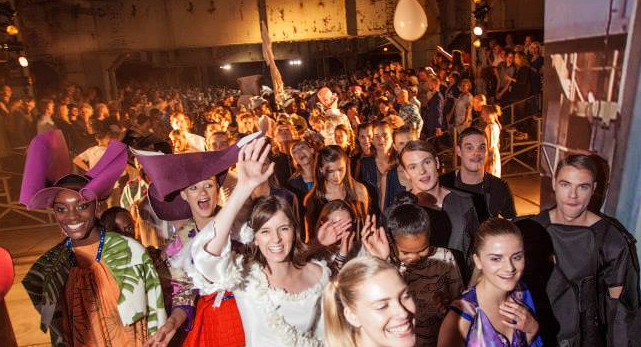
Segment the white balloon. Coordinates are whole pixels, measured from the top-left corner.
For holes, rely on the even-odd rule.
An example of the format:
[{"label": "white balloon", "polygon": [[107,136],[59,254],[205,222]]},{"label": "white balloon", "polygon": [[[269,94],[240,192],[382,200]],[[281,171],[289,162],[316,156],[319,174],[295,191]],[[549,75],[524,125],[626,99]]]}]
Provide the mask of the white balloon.
[{"label": "white balloon", "polygon": [[427,17],[422,7],[417,0],[399,0],[394,15],[394,28],[399,37],[408,41],[415,41],[424,35],[428,26]]}]

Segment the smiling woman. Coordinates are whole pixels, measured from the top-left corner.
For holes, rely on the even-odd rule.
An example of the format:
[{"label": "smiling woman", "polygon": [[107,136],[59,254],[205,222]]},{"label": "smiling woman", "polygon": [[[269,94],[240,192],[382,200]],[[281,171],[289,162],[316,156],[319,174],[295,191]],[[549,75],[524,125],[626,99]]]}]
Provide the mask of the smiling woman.
[{"label": "smiling woman", "polygon": [[535,311],[532,297],[525,284],[520,281],[525,267],[525,256],[522,233],[512,222],[497,218],[491,218],[481,224],[475,236],[473,257],[476,268],[481,274],[478,283],[470,288],[451,304],[450,310],[440,329],[438,346],[468,346],[491,345],[499,347],[514,347],[541,346],[541,340],[538,335],[539,325],[534,317]]},{"label": "smiling woman", "polygon": [[[130,346],[141,347],[148,338],[156,332],[166,319],[159,278],[149,257],[142,246],[132,239],[105,230],[95,216],[97,200],[108,195],[126,165],[127,147],[118,141],[112,141],[98,163],[84,176],[66,173],[70,166],[67,148],[61,133],[56,130],[38,135],[29,146],[21,194],[21,202],[31,209],[53,208],[54,216],[66,239],[37,260],[23,280],[23,284],[41,315],[42,326],[50,331],[53,346]],[[53,186],[46,185],[55,180]]]},{"label": "smiling woman", "polygon": [[343,267],[336,279],[326,287],[323,298],[325,321],[325,347],[354,347],[367,346],[396,347],[414,347],[416,342],[415,329],[415,320],[416,306],[407,286],[395,268],[383,260],[371,257],[361,257],[350,261]]}]

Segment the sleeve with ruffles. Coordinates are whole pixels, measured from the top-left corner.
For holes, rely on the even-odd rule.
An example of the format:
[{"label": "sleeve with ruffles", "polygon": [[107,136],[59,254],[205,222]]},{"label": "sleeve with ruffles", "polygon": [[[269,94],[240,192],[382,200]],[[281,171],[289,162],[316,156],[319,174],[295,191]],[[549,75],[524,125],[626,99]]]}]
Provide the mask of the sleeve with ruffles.
[{"label": "sleeve with ruffles", "polygon": [[216,257],[205,250],[205,246],[211,241],[216,234],[215,225],[214,221],[211,221],[202,229],[194,239],[191,249],[193,261],[193,265],[185,267],[186,272],[193,280],[195,288],[199,289],[201,295],[208,295],[222,290],[233,291],[240,288],[243,283],[243,257],[232,252],[231,249],[231,241],[229,237],[220,255]]}]

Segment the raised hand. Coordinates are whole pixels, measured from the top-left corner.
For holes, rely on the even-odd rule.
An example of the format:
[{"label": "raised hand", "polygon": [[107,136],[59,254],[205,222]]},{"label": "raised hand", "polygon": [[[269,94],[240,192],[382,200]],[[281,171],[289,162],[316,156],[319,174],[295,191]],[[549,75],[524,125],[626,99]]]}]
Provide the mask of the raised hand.
[{"label": "raised hand", "polygon": [[386,261],[390,255],[390,245],[383,226],[376,228],[376,215],[371,215],[366,218],[364,225],[361,231],[361,242],[369,254]]},{"label": "raised hand", "polygon": [[265,137],[252,141],[243,146],[239,152],[238,157],[237,169],[238,173],[238,179],[237,186],[243,187],[244,186],[253,189],[262,183],[267,181],[269,177],[273,174],[274,168],[274,163],[270,163],[265,169],[265,165],[270,149],[271,151],[271,145],[265,143]]},{"label": "raised hand", "polygon": [[351,227],[352,221],[348,219],[336,221],[328,221],[324,223],[320,227],[317,232],[317,238],[319,243],[324,246],[329,246],[334,244],[341,240],[344,233],[348,231]]},{"label": "raised hand", "polygon": [[504,325],[524,332],[529,335],[535,335],[539,329],[539,325],[538,323],[531,314],[529,309],[518,303],[511,298],[510,298],[499,306],[499,313],[508,320],[501,321]]},{"label": "raised hand", "polygon": [[353,243],[356,232],[351,231],[347,230],[348,231],[343,232],[341,238],[340,248],[339,253],[341,256],[346,257],[351,251],[353,247]]}]

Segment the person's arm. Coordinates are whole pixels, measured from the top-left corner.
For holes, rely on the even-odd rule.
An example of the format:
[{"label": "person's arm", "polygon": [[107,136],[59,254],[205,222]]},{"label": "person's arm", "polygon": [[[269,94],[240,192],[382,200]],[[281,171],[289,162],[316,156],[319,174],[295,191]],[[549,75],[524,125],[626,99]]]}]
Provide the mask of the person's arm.
[{"label": "person's arm", "polygon": [[463,347],[465,343],[464,337],[467,336],[467,332],[469,329],[470,323],[452,311],[449,311],[442,323],[439,331],[437,347]]},{"label": "person's arm", "polygon": [[228,242],[231,226],[245,202],[251,195],[254,189],[267,180],[273,174],[274,168],[274,163],[271,163],[263,172],[263,166],[271,149],[269,144],[265,145],[265,137],[258,140],[254,140],[246,145],[239,151],[237,167],[238,179],[237,184],[228,199],[225,205],[210,223],[214,228],[214,234],[212,239],[206,244],[205,249],[207,252],[215,256],[220,255],[223,249]]}]

